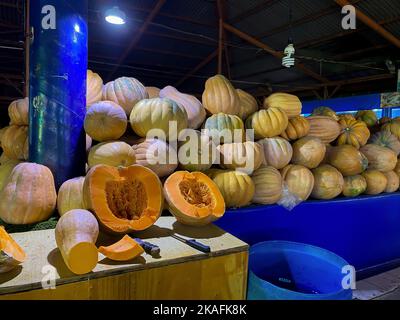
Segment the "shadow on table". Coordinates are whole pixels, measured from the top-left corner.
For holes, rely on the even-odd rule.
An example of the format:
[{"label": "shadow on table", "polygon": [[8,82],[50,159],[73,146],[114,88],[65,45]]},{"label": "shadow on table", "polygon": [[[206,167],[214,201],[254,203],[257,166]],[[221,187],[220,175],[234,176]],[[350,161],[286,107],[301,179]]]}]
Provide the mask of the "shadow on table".
[{"label": "shadow on table", "polygon": [[18,276],[22,271],[23,269],[24,268],[20,265],[18,266],[12,270],[6,273],[1,274],[0,277],[0,284],[2,284],[6,283],[11,280]]}]

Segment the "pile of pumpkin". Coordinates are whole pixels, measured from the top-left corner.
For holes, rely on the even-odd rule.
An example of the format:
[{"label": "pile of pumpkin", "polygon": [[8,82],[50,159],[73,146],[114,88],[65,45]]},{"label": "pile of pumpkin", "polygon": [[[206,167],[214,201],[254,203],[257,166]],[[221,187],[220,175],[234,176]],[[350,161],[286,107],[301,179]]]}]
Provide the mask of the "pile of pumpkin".
[{"label": "pile of pumpkin", "polygon": [[[400,119],[382,119],[378,121],[374,112],[370,111],[341,115],[326,107],[317,108],[309,118],[301,117],[302,105],[297,96],[278,92],[266,98],[260,108],[255,98],[243,91],[235,88],[225,77],[218,75],[207,80],[202,101],[169,86],[162,90],[152,87],[146,87],[134,78],[123,77],[105,84],[98,74],[88,71],[87,113],[85,120],[85,130],[87,134],[88,170],[86,177],[80,177],[64,182],[57,194],[51,170],[41,165],[21,162],[27,159],[28,108],[26,99],[13,102],[9,109],[11,125],[1,131],[0,141],[3,149],[0,170],[0,219],[11,224],[32,224],[48,219],[57,208],[61,217],[56,228],[57,243],[67,265],[73,272],[81,274],[91,271],[97,263],[97,249],[95,245],[100,226],[106,231],[121,235],[147,229],[155,223],[164,209],[168,209],[181,223],[193,226],[204,226],[223,216],[227,208],[241,208],[253,203],[267,205],[281,202],[289,194],[300,202],[309,199],[332,199],[339,196],[354,197],[364,193],[370,195],[397,191],[399,187],[400,164],[397,159],[400,152]],[[111,247],[100,247],[100,251],[112,260],[125,261],[143,253],[143,249],[130,237],[126,236]],[[196,134],[198,148],[193,155],[192,141],[182,141],[174,145],[175,134],[169,128],[170,121],[176,122],[178,132],[190,130]],[[217,137],[217,144],[208,132],[240,131],[239,143]],[[17,248],[10,237],[5,235],[0,254],[6,246]],[[164,134],[164,139],[148,137],[149,133],[155,129]],[[179,154],[189,151],[189,162],[179,163]],[[254,130],[255,142],[248,138],[246,129]],[[151,154],[165,155],[161,162],[150,157]],[[206,160],[198,161],[206,150],[210,151]],[[220,162],[215,162],[214,154],[219,154]],[[15,254],[17,263],[23,254]],[[82,262],[81,256],[89,257]]]}]

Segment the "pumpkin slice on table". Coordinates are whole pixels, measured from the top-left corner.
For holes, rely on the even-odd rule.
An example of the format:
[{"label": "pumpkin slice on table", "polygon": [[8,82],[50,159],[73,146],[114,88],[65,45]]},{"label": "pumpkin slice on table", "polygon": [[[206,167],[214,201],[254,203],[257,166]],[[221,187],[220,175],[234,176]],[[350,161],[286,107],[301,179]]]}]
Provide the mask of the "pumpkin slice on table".
[{"label": "pumpkin slice on table", "polygon": [[125,235],[121,240],[114,244],[110,246],[106,247],[103,246],[99,247],[98,251],[111,260],[116,261],[129,261],[143,254],[144,250],[136,241],[127,235]]},{"label": "pumpkin slice on table", "polygon": [[170,211],[180,223],[193,226],[203,226],[215,221],[223,216],[225,212],[225,201],[220,191],[217,186],[209,177],[202,173],[198,172],[190,173],[186,171],[173,173],[166,181],[164,187],[164,191],[168,206]]},{"label": "pumpkin slice on table", "polygon": [[104,165],[98,165],[90,170],[85,179],[83,190],[84,200],[85,207],[92,211],[106,231],[118,234],[125,234],[136,231],[142,231],[152,226],[159,218],[163,209],[164,200],[161,181],[155,173],[151,170],[142,166],[136,165],[124,168],[124,167],[117,168]]},{"label": "pumpkin slice on table", "polygon": [[26,255],[22,248],[18,245],[12,237],[5,231],[4,227],[0,226],[0,274],[8,272],[12,270],[25,261]]}]

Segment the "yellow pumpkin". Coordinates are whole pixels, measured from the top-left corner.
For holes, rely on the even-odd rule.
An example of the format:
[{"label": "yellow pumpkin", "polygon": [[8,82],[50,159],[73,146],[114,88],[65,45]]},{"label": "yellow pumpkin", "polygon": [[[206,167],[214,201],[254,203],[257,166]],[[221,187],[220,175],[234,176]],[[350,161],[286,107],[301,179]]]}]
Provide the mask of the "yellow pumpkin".
[{"label": "yellow pumpkin", "polygon": [[119,139],[125,132],[127,128],[127,117],[124,110],[120,106],[113,102],[109,101],[101,101],[90,106],[85,117],[84,127],[87,134],[93,139],[97,141],[102,142]]},{"label": "yellow pumpkin", "polygon": [[148,94],[145,87],[136,78],[121,77],[104,85],[103,92],[103,100],[115,102],[123,108],[128,116],[129,116],[135,104],[144,99],[148,99]]},{"label": "yellow pumpkin", "polygon": [[204,133],[212,138],[214,143],[217,144],[229,143],[238,142],[243,142],[245,138],[245,131],[244,124],[240,117],[223,113],[219,113],[212,116],[207,119],[204,125]]},{"label": "yellow pumpkin", "polygon": [[344,120],[356,120],[355,116],[353,114],[347,113],[345,114],[341,114],[337,117],[339,117],[339,121]]},{"label": "yellow pumpkin", "polygon": [[257,101],[253,96],[246,92],[240,89],[236,90],[240,100],[240,110],[241,110],[239,115],[241,119],[245,120],[252,114],[258,111],[259,107]]},{"label": "yellow pumpkin", "polygon": [[273,167],[279,170],[283,168],[289,164],[292,158],[293,154],[293,149],[290,143],[286,140],[277,136],[276,138],[266,138],[258,141],[262,148],[264,161],[264,165]]},{"label": "yellow pumpkin", "polygon": [[368,128],[364,122],[355,120],[349,120],[343,119],[339,121],[341,128],[341,133],[338,138],[338,145],[349,145],[353,146],[358,149],[363,146],[367,143],[370,136],[370,132]]},{"label": "yellow pumpkin", "polygon": [[86,103],[87,107],[89,107],[93,104],[102,100],[103,88],[103,81],[99,74],[92,72],[94,71],[88,70],[87,73],[87,86]]},{"label": "yellow pumpkin", "polygon": [[314,185],[314,177],[311,171],[307,168],[303,166],[299,165],[289,165],[280,171],[284,182],[291,193],[295,195],[303,201],[306,201],[310,196],[312,192]]},{"label": "yellow pumpkin", "polygon": [[332,142],[337,139],[341,132],[341,128],[337,121],[333,120],[331,117],[321,116],[313,116],[307,118],[310,124],[310,130],[308,136],[319,138],[324,144],[328,144]]},{"label": "yellow pumpkin", "polygon": [[350,145],[341,145],[343,146],[332,147],[329,151],[328,160],[328,164],[332,165],[341,172],[343,176],[352,176],[360,174],[367,169],[369,163],[367,157],[354,147]]},{"label": "yellow pumpkin", "polygon": [[344,178],[343,196],[348,197],[356,197],[362,194],[366,191],[367,187],[367,182],[365,178],[361,175],[357,175],[353,176],[349,176]]},{"label": "yellow pumpkin", "polygon": [[319,166],[324,159],[326,151],[326,146],[320,139],[312,137],[305,137],[300,139],[293,144],[293,152],[292,163],[297,165],[301,165],[306,167],[310,169],[313,169]]},{"label": "yellow pumpkin", "polygon": [[57,203],[57,207],[59,215],[62,216],[71,210],[78,209],[86,209],[83,202],[83,186],[85,178],[83,177],[79,177],[77,178],[71,179],[63,183],[58,192]]},{"label": "yellow pumpkin", "polygon": [[0,166],[0,193],[3,188],[6,182],[12,171],[17,165],[21,163],[20,161],[16,160],[10,160],[5,163],[1,165]]},{"label": "yellow pumpkin", "polygon": [[302,109],[302,104],[300,100],[297,96],[285,93],[274,93],[265,99],[263,105],[265,109],[274,108],[280,108],[287,114],[288,118],[293,118],[301,115]]},{"label": "yellow pumpkin", "polygon": [[132,147],[127,144],[123,142],[105,142],[97,145],[91,148],[88,157],[88,164],[90,168],[100,164],[116,167],[122,166],[127,167],[136,163],[135,153]]},{"label": "yellow pumpkin", "polygon": [[279,108],[272,107],[267,110],[261,110],[255,113],[249,117],[246,121],[246,129],[254,129],[255,138],[257,139],[270,138],[278,136],[282,134],[287,129],[289,121],[285,111]]},{"label": "yellow pumpkin", "polygon": [[210,78],[206,81],[205,90],[202,97],[203,105],[208,112],[212,114],[224,113],[239,116],[241,112],[240,101],[239,95],[233,86],[228,79],[221,75],[217,75]]},{"label": "yellow pumpkin", "polygon": [[188,127],[192,129],[197,129],[201,127],[206,118],[206,111],[203,106],[201,102],[194,96],[186,94],[180,92],[175,88],[171,86],[168,86],[161,90],[159,94],[160,98],[168,98],[174,101],[184,108],[188,116]]},{"label": "yellow pumpkin", "polygon": [[376,195],[380,194],[384,192],[387,186],[388,180],[385,175],[381,172],[377,170],[366,170],[366,171],[362,173],[363,177],[366,179],[367,185],[367,189],[365,193],[368,195]]},{"label": "yellow pumpkin", "polygon": [[325,200],[333,199],[341,194],[343,190],[344,184],[344,179],[341,173],[337,169],[332,166],[328,165],[324,165],[312,170],[315,181],[313,190],[311,196],[316,199]]},{"label": "yellow pumpkin", "polygon": [[366,156],[369,162],[369,169],[373,169],[378,170],[382,172],[386,172],[394,170],[396,166],[397,162],[397,157],[395,153],[391,149],[377,145],[372,144],[368,144],[363,147],[359,150]]},{"label": "yellow pumpkin", "polygon": [[395,135],[399,140],[400,138],[400,119],[393,119],[382,126],[382,130],[384,131],[388,131]]},{"label": "yellow pumpkin", "polygon": [[269,166],[263,166],[257,170],[253,173],[252,177],[255,187],[255,192],[252,203],[265,205],[277,203],[280,199],[282,195],[283,188],[282,179],[281,175],[279,171],[273,167]]},{"label": "yellow pumpkin", "polygon": [[308,135],[310,129],[310,125],[307,119],[301,116],[300,116],[289,119],[288,127],[287,127],[286,131],[281,134],[281,136],[287,140],[292,141],[298,140],[299,139]]},{"label": "yellow pumpkin", "polygon": [[162,90],[156,87],[146,87],[146,90],[148,94],[149,99],[158,98],[160,97],[160,91]]},{"label": "yellow pumpkin", "polygon": [[14,168],[6,182],[0,194],[0,219],[9,224],[22,225],[37,223],[48,219],[53,213],[55,209],[57,197],[53,175],[47,167],[38,164],[28,163],[21,163]]},{"label": "yellow pumpkin", "polygon": [[26,99],[19,99],[14,101],[9,105],[8,109],[8,113],[11,121],[10,120],[10,125],[27,126],[29,125],[29,98],[24,98]]},{"label": "yellow pumpkin", "polygon": [[399,190],[400,183],[400,179],[398,175],[393,171],[391,171],[384,173],[387,179],[387,185],[385,191],[387,193],[391,193],[395,192]]},{"label": "yellow pumpkin", "polygon": [[29,130],[27,126],[17,126],[13,125],[8,127],[4,132],[2,136],[2,146],[4,153],[9,159],[18,160],[28,160],[28,147],[29,143],[28,138],[28,130]]},{"label": "yellow pumpkin", "polygon": [[314,108],[312,115],[313,116],[327,116],[332,118],[333,120],[338,121],[339,121],[339,118],[335,111],[328,107],[319,107],[315,109]]},{"label": "yellow pumpkin", "polygon": [[165,98],[156,98],[154,99],[147,99],[141,101],[135,105],[130,116],[130,123],[133,130],[139,137],[148,138],[157,137],[164,140],[174,140],[178,138],[181,131],[188,127],[188,117],[185,109],[172,100]]}]

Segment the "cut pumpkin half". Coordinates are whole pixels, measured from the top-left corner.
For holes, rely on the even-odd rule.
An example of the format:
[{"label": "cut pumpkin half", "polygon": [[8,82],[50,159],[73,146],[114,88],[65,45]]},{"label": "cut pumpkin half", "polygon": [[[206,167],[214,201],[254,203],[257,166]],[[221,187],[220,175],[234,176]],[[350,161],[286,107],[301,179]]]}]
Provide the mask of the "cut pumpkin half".
[{"label": "cut pumpkin half", "polygon": [[129,261],[143,254],[144,250],[136,241],[127,235],[125,235],[121,240],[114,244],[110,246],[106,247],[103,246],[99,247],[98,251],[111,260],[116,261]]},{"label": "cut pumpkin half", "polygon": [[191,173],[184,171],[173,173],[166,181],[164,187],[164,192],[170,212],[174,215],[177,220],[183,224],[194,226],[203,226],[215,221],[223,216],[225,212],[225,201],[220,191],[215,183],[205,174],[198,172]]},{"label": "cut pumpkin half", "polygon": [[118,234],[127,234],[136,231],[142,231],[152,226],[159,218],[163,209],[164,200],[161,181],[155,173],[149,169],[142,166],[136,165],[124,168],[123,167],[117,168],[104,165],[98,165],[90,170],[85,179],[83,191],[84,195],[84,203],[86,207],[94,213],[103,228],[107,231]]},{"label": "cut pumpkin half", "polygon": [[0,274],[8,272],[12,270],[25,261],[26,255],[24,251],[6,231],[4,227],[0,226]]}]

